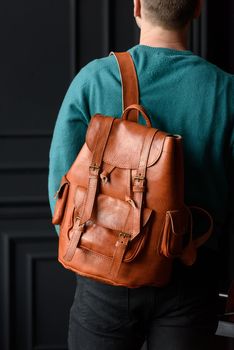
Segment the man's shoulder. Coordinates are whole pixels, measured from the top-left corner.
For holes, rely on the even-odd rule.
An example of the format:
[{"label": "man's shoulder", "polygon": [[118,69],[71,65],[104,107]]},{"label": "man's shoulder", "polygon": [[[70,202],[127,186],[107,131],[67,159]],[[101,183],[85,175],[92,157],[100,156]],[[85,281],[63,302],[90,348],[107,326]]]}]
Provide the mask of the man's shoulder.
[{"label": "man's shoulder", "polygon": [[[115,77],[119,77],[118,68],[113,55],[104,57],[95,59],[91,61],[83,67],[75,77],[73,81],[79,83],[79,86],[83,85],[89,86],[93,85],[97,82],[108,82]],[[193,74],[197,77],[202,77],[208,83],[217,79],[217,77],[221,79],[221,81],[226,81],[226,83],[231,82],[234,86],[234,75],[227,72],[223,70],[214,64],[203,58],[191,53],[191,55],[180,56],[187,60],[186,61],[185,64],[189,62],[188,67],[192,68],[190,71],[191,76]],[[135,63],[136,68],[144,66],[141,60],[141,53],[144,57],[145,53],[144,49],[143,47],[141,52],[141,47],[137,47],[137,50],[133,47],[127,51],[129,51]],[[147,71],[150,71],[150,62],[152,62],[152,69],[154,69],[156,59],[155,61],[151,55],[151,59],[147,59]]]},{"label": "man's shoulder", "polygon": [[86,85],[92,83],[94,83],[97,79],[101,77],[102,79],[114,72],[116,70],[117,72],[117,64],[115,68],[114,61],[114,56],[108,56],[106,57],[99,58],[91,61],[82,68],[75,77],[74,80],[80,82],[80,85]]},{"label": "man's shoulder", "polygon": [[82,70],[92,72],[90,73],[95,73],[103,69],[107,69],[113,65],[114,60],[115,60],[113,55],[108,55],[110,56],[100,57],[102,58],[97,58],[91,61],[86,65],[82,68]]},{"label": "man's shoulder", "polygon": [[234,80],[234,75],[226,71],[219,67],[215,64],[206,59],[199,56],[194,55],[195,58],[198,63],[199,61],[201,69],[208,74],[214,74],[228,80]]}]

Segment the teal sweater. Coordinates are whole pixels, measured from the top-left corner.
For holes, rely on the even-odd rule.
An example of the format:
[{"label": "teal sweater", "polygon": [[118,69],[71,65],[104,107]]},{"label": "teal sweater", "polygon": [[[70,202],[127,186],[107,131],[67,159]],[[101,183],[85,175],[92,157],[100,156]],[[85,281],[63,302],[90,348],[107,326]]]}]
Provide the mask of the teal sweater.
[{"label": "teal sweater", "polygon": [[[146,109],[151,119],[153,127],[172,133],[182,135],[184,139],[185,161],[185,200],[187,204],[193,204],[201,206],[209,210],[214,217],[216,226],[222,228],[227,221],[230,210],[234,211],[232,202],[230,181],[233,173],[234,153],[234,76],[225,72],[189,51],[180,51],[163,48],[157,48],[141,45],[137,45],[129,50],[133,58],[139,79],[140,102]],[[62,175],[66,173],[75,159],[85,140],[85,136],[88,124],[92,115],[96,113],[113,116],[120,117],[122,112],[120,75],[114,57],[110,56],[93,61],[87,65],[76,75],[69,88],[62,104],[55,127],[50,152],[49,177],[49,197],[52,213],[55,205],[54,194],[58,188]]]}]

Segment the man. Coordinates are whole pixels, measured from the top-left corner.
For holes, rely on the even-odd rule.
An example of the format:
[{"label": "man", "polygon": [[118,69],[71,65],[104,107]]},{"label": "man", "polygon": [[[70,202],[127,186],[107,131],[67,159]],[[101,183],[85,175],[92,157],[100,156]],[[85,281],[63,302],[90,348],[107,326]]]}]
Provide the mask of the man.
[{"label": "man", "polygon": [[[141,30],[140,43],[129,50],[134,62],[139,80],[140,102],[150,115],[153,126],[168,132],[182,135],[184,140],[185,160],[185,202],[206,208],[213,215],[215,225],[214,234],[205,247],[200,248],[197,261],[193,267],[186,267],[175,261],[172,279],[168,287],[158,288],[149,286],[133,289],[106,285],[77,275],[77,287],[73,305],[71,309],[69,329],[69,350],[119,349],[134,350],[140,349],[146,338],[149,350],[170,350],[207,349],[215,339],[214,335],[217,325],[217,242],[227,222],[230,211],[229,185],[234,156],[234,77],[187,50],[187,37],[190,23],[201,12],[201,0],[134,0],[134,15]],[[49,193],[52,212],[54,208],[53,196],[59,185],[61,177],[67,172],[84,142],[87,128],[91,116],[97,112],[106,115],[121,116],[121,83],[117,65],[113,56],[93,61],[82,69],[72,82],[61,107],[55,128],[50,153]]]}]

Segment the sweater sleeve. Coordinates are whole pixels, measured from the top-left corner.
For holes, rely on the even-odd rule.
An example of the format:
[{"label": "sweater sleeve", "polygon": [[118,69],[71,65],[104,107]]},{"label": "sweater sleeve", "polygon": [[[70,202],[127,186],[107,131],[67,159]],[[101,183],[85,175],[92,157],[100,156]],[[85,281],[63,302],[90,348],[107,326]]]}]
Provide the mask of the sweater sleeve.
[{"label": "sweater sleeve", "polygon": [[[53,216],[56,199],[54,199],[54,195],[58,189],[62,177],[69,169],[74,161],[84,142],[88,124],[90,119],[89,110],[86,96],[86,84],[83,69],[73,80],[66,94],[62,104],[56,121],[49,153],[49,166],[48,189],[49,201],[52,214]],[[59,233],[59,229],[56,225],[56,232]]]}]

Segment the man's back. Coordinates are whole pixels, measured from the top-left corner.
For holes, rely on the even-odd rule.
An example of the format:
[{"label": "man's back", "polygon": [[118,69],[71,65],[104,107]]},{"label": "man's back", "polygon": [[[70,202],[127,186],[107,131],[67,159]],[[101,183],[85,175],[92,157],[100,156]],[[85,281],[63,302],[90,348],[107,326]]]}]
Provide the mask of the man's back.
[{"label": "man's back", "polygon": [[[203,206],[213,214],[217,226],[222,228],[227,218],[231,159],[234,145],[234,132],[232,127],[234,112],[234,77],[228,74],[189,51],[185,51],[162,48],[158,48],[142,45],[138,45],[129,50],[134,61],[139,81],[140,103],[145,107],[151,118],[153,126],[167,132],[182,135],[184,140],[185,164],[185,200],[187,204],[193,204]],[[56,178],[52,179],[50,183],[50,195],[53,195],[59,184],[61,176],[66,172],[75,158],[84,140],[85,132],[90,117],[96,113],[120,117],[122,112],[122,96],[120,76],[116,62],[113,57],[107,57],[92,62],[82,69],[73,81],[63,103],[58,120],[50,155],[53,169],[53,162],[57,164]],[[56,151],[60,146],[61,135],[71,140],[76,139],[81,143],[62,143],[63,151],[71,157],[64,159],[61,153]]]}]

